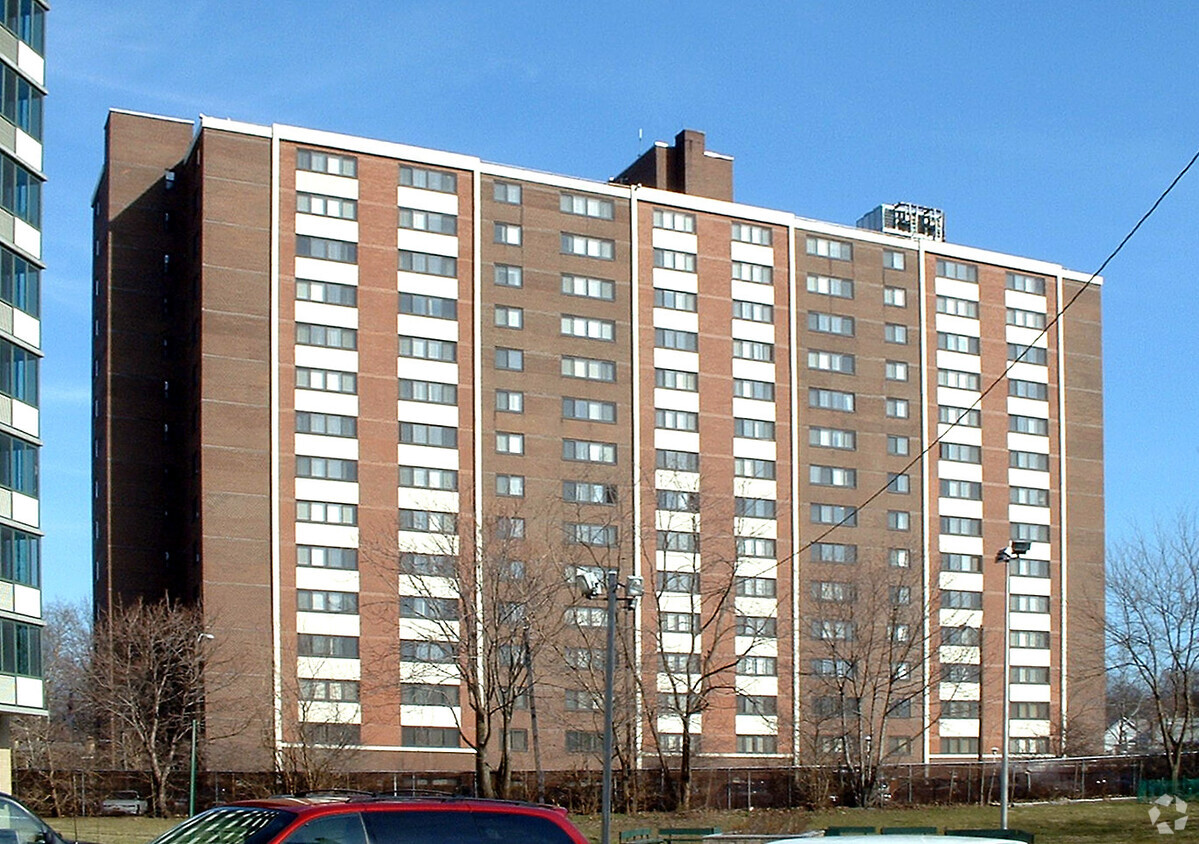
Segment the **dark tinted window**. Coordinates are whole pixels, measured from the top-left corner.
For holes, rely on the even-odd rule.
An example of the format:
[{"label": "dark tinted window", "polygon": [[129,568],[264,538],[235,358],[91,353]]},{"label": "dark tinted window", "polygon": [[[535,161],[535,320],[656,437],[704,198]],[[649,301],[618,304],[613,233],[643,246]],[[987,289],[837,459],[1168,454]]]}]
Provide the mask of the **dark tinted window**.
[{"label": "dark tinted window", "polygon": [[284,844],[366,844],[366,838],[360,813],[347,813],[320,817],[305,824],[288,836]]},{"label": "dark tinted window", "polygon": [[544,817],[512,813],[450,811],[435,811],[366,812],[364,817],[368,832],[373,844],[510,844],[518,841],[522,844],[572,844],[572,840],[562,828]]}]

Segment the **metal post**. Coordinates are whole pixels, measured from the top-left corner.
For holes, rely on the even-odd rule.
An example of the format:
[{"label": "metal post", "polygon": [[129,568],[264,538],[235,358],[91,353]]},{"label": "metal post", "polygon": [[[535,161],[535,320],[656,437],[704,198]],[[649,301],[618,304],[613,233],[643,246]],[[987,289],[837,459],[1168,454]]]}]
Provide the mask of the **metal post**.
[{"label": "metal post", "polygon": [[190,774],[188,813],[189,817],[195,814],[196,792],[197,760],[197,738],[198,720],[193,718],[191,722]]},{"label": "metal post", "polygon": [[1005,580],[1004,590],[1003,639],[1003,678],[1002,682],[1003,698],[1001,741],[1000,828],[1005,830],[1009,828],[1008,820],[1009,802],[1010,696],[1010,560],[1004,562]]},{"label": "metal post", "polygon": [[606,581],[607,589],[607,614],[605,672],[602,802],[601,808],[602,816],[601,844],[611,844],[612,780],[614,686],[615,664],[615,631],[617,604],[617,572],[608,572]]}]

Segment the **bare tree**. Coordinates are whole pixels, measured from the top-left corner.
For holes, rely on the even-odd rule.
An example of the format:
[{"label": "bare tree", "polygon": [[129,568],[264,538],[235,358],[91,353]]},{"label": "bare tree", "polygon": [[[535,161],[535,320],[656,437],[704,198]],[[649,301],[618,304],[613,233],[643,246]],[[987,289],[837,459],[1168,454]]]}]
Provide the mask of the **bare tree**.
[{"label": "bare tree", "polygon": [[[285,741],[276,743],[272,717],[260,719],[264,725],[263,746],[272,752],[283,789],[290,793],[336,788],[345,784],[345,775],[358,751],[359,740],[358,727],[347,719],[345,709],[357,701],[359,682],[299,677],[290,682],[285,679],[282,691],[285,705],[295,705],[296,721],[285,727]],[[320,677],[337,672],[325,672],[316,667],[312,674]]]},{"label": "bare tree", "polygon": [[161,816],[167,812],[170,778],[186,764],[194,725],[201,718],[205,689],[205,665],[214,658],[211,637],[205,630],[203,615],[199,608],[161,603],[148,604],[140,602],[113,608],[96,621],[92,659],[86,674],[89,703],[108,730],[112,741],[149,770],[154,811]]},{"label": "bare tree", "polygon": [[924,631],[928,608],[919,568],[878,565],[869,578],[859,577],[852,581],[812,581],[809,595],[800,596],[807,608],[803,615],[812,658],[805,697],[804,725],[816,759],[843,771],[851,802],[863,806],[877,805],[885,797],[885,766],[912,758],[913,748],[923,731],[921,708],[927,687],[921,672],[928,647]]},{"label": "bare tree", "polygon": [[1151,536],[1139,532],[1108,551],[1107,598],[1107,626],[1108,650],[1115,661],[1109,670],[1145,691],[1147,715],[1156,732],[1175,787],[1180,776],[1186,750],[1194,745],[1199,719],[1199,522],[1193,512],[1182,512],[1169,524],[1158,524]]}]

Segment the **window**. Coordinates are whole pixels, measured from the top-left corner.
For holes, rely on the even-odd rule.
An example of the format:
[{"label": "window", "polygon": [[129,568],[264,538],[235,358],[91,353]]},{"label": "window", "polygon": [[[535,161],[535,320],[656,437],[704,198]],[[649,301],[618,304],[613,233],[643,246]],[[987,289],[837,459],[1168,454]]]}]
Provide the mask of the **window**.
[{"label": "window", "polygon": [[736,752],[744,754],[772,754],[777,753],[777,737],[773,735],[736,735]]},{"label": "window", "polygon": [[399,208],[399,228],[448,235],[456,235],[458,229],[456,215],[445,214],[410,208]]},{"label": "window", "polygon": [[359,302],[359,290],[352,284],[334,284],[330,282],[312,282],[305,278],[296,278],[296,299],[308,302],[320,302],[324,305],[340,305],[354,308]]},{"label": "window", "polygon": [[699,594],[699,576],[697,572],[683,571],[658,571],[657,584],[659,592],[666,592],[690,594]]},{"label": "window", "polygon": [[6,154],[0,154],[0,206],[36,228],[41,229],[41,204],[42,180]]},{"label": "window", "polygon": [[565,751],[569,753],[600,753],[603,746],[603,737],[601,733],[592,731],[567,730],[565,734]]},{"label": "window", "polygon": [[1046,315],[1042,313],[1020,309],[1012,308],[1006,308],[1006,323],[1012,326],[1036,329],[1044,329],[1046,325]]},{"label": "window", "polygon": [[979,701],[948,700],[942,701],[940,705],[942,718],[956,718],[977,719],[979,716]]},{"label": "window", "polygon": [[523,308],[510,306],[496,305],[494,313],[494,322],[497,327],[513,329],[523,329]]},{"label": "window", "polygon": [[752,419],[734,418],[734,437],[741,437],[750,439],[775,440],[775,423],[769,421]]},{"label": "window", "polygon": [[564,419],[571,419],[611,423],[616,421],[616,406],[613,402],[576,398],[564,397],[562,401],[562,415]]},{"label": "window", "polygon": [[699,453],[660,449],[656,449],[656,468],[670,471],[699,472]]},{"label": "window", "polygon": [[617,504],[618,496],[616,485],[591,482],[571,481],[563,481],[563,488],[562,497],[565,502],[595,504]]},{"label": "window", "polygon": [[854,664],[850,661],[845,659],[833,659],[824,658],[811,660],[811,673],[818,676],[845,678],[850,678],[854,676],[855,672]]},{"label": "window", "polygon": [[946,388],[978,391],[980,387],[980,376],[976,373],[947,369],[938,369],[938,385]]},{"label": "window", "polygon": [[773,283],[773,268],[769,266],[739,261],[732,261],[731,274],[732,280],[768,285]]},{"label": "window", "polygon": [[909,368],[907,362],[895,361],[885,361],[885,376],[886,380],[906,382],[908,379],[908,374]]},{"label": "window", "polygon": [[399,254],[399,267],[401,271],[445,277],[457,277],[457,259],[452,257],[400,249]]},{"label": "window", "polygon": [[296,253],[298,257],[303,257],[347,263],[355,263],[357,259],[357,243],[302,235],[297,235],[296,244]]},{"label": "window", "polygon": [[696,255],[689,253],[659,248],[653,248],[653,267],[692,273],[696,272]]},{"label": "window", "polygon": [[690,532],[658,530],[657,535],[657,547],[659,551],[671,552],[698,553],[700,545],[699,534]]},{"label": "window", "polygon": [[499,286],[514,287],[518,288],[523,286],[523,267],[503,264],[494,264],[494,283]]},{"label": "window", "polygon": [[500,412],[519,413],[523,413],[523,403],[524,395],[522,391],[502,390],[497,390],[495,396],[495,409]]},{"label": "window", "polygon": [[981,670],[978,664],[963,664],[951,663],[942,665],[942,682],[953,683],[980,683]]},{"label": "window", "polygon": [[1009,605],[1011,612],[1040,613],[1050,613],[1050,597],[1042,595],[1011,594]]},{"label": "window", "polygon": [[856,589],[854,584],[840,581],[815,581],[811,583],[812,598],[818,602],[851,603],[856,600]]},{"label": "window", "polygon": [[400,166],[400,185],[446,193],[457,193],[457,178],[455,174],[451,173],[410,166]]},{"label": "window", "polygon": [[884,250],[883,255],[883,267],[886,269],[901,270],[905,270],[905,253],[888,250]]},{"label": "window", "polygon": [[907,399],[889,397],[885,399],[885,413],[887,417],[904,419],[909,418],[910,410],[910,405]]},{"label": "window", "polygon": [[936,276],[970,282],[977,283],[977,266],[942,259],[938,259],[935,266]]},{"label": "window", "polygon": [[678,490],[657,490],[657,510],[683,512],[699,512],[699,498],[698,493]]},{"label": "window", "polygon": [[813,524],[827,524],[853,527],[857,526],[857,508],[852,506],[814,503],[810,507],[810,519]]},{"label": "window", "polygon": [[458,489],[458,471],[446,469],[411,466],[399,466],[399,486],[406,488],[415,488],[445,490],[454,491]]},{"label": "window", "polygon": [[689,431],[693,432],[698,430],[698,413],[687,411],[664,409],[656,409],[655,414],[655,427],[665,429]]},{"label": "window", "polygon": [[603,697],[594,691],[579,689],[565,689],[565,710],[570,711],[602,711],[604,707]]},{"label": "window", "polygon": [[[752,637],[762,639],[777,638],[777,619],[769,617],[739,616],[735,619],[735,635]],[[752,714],[750,713],[738,713],[742,714]]]},{"label": "window", "polygon": [[296,477],[299,478],[354,482],[358,480],[358,464],[356,460],[321,457],[303,456],[296,456]]},{"label": "window", "polygon": [[813,639],[824,641],[854,641],[856,633],[854,621],[838,619],[818,619],[812,621],[810,632]]},{"label": "window", "polygon": [[357,433],[357,418],[350,416],[328,414],[305,411],[296,411],[296,433],[342,437],[355,437]]},{"label": "window", "polygon": [[1007,356],[1009,361],[1017,361],[1037,365],[1047,365],[1048,359],[1048,352],[1046,348],[1037,346],[1029,346],[1013,343],[1007,343]]},{"label": "window", "polygon": [[906,494],[910,493],[910,476],[906,474],[896,473],[888,473],[887,491],[891,493],[902,494]]},{"label": "window", "polygon": [[674,329],[655,328],[655,347],[671,349],[692,352],[698,351],[698,333]]},{"label": "window", "polygon": [[946,553],[942,555],[942,570],[949,571],[972,572],[982,572],[982,556],[976,555],[953,553]]},{"label": "window", "polygon": [[695,633],[699,631],[700,625],[700,618],[698,613],[674,612],[661,612],[659,616],[659,627],[663,632],[680,633]]},{"label": "window", "polygon": [[775,396],[775,384],[768,382],[746,379],[734,379],[733,392],[734,397],[765,401],[773,401]]},{"label": "window", "polygon": [[[296,367],[296,388],[350,394],[357,394],[357,373],[302,367]],[[4,391],[4,387],[0,383],[0,391]]]},{"label": "window", "polygon": [[888,455],[897,456],[908,456],[910,452],[910,441],[908,437],[892,435],[887,435],[887,451]]},{"label": "window", "polygon": [[655,387],[693,392],[698,391],[698,373],[690,372],[657,368],[655,372]]},{"label": "window", "polygon": [[809,388],[809,407],[847,412],[854,412],[855,404],[855,393],[817,388]]},{"label": "window", "polygon": [[1032,470],[1037,471],[1049,471],[1049,456],[1046,454],[1021,451],[1011,451],[1009,454],[1009,467],[1011,468]]},{"label": "window", "polygon": [[941,590],[941,609],[963,609],[978,610],[982,609],[983,596],[981,592],[953,590]]},{"label": "window", "polygon": [[408,553],[401,553],[400,558],[400,571],[406,574],[428,576],[452,577],[456,574],[456,558],[446,555],[439,555]]},{"label": "window", "polygon": [[345,548],[303,545],[297,545],[297,566],[346,570],[358,570],[358,551],[354,548]]},{"label": "window", "polygon": [[975,355],[980,354],[980,341],[978,337],[944,332],[937,332],[938,350]]},{"label": "window", "polygon": [[357,219],[357,201],[350,199],[306,193],[296,193],[296,208],[297,212],[330,217],[353,220]]},{"label": "window", "polygon": [[806,288],[808,292],[839,298],[854,299],[854,284],[853,280],[819,275],[807,275]]},{"label": "window", "polygon": [[764,656],[746,656],[738,659],[736,667],[736,674],[744,676],[777,676],[777,658]]},{"label": "window", "polygon": [[615,282],[611,280],[587,277],[570,274],[562,274],[562,294],[579,297],[590,298],[608,301],[613,301],[615,297]]},{"label": "window", "polygon": [[653,227],[689,233],[695,233],[695,218],[693,214],[662,209],[653,209]]},{"label": "window", "polygon": [[1043,383],[1009,378],[1008,382],[1009,386],[1009,396],[1025,398],[1042,401],[1048,400],[1048,385]]},{"label": "window", "polygon": [[812,544],[810,551],[812,562],[840,564],[851,564],[857,562],[857,546],[850,544],[823,542],[817,542]]},{"label": "window", "polygon": [[1049,507],[1049,491],[1045,489],[1012,486],[1009,491],[1010,493],[1010,503],[1020,505],[1042,507]]},{"label": "window", "polygon": [[454,534],[457,529],[457,516],[453,513],[436,511],[400,509],[399,514],[399,530],[444,534]]},{"label": "window", "polygon": [[561,252],[564,254],[608,260],[614,260],[615,241],[573,234],[561,233]]},{"label": "window", "polygon": [[524,350],[500,347],[495,349],[495,368],[499,370],[516,371],[524,371]]},{"label": "window", "polygon": [[399,613],[401,618],[408,618],[438,620],[455,620],[459,617],[457,600],[452,598],[442,598],[422,596],[400,596]]},{"label": "window", "polygon": [[808,311],[808,328],[812,331],[850,337],[854,336],[854,317],[814,311]]},{"label": "window", "polygon": [[809,427],[809,445],[816,447],[850,450],[856,449],[856,432],[851,430],[817,427]]},{"label": "window", "polygon": [[903,288],[886,286],[884,289],[884,305],[895,307],[906,307],[906,290]]},{"label": "window", "polygon": [[424,316],[443,319],[457,319],[457,302],[453,299],[410,293],[399,293],[399,310],[401,314]]},{"label": "window", "polygon": [[348,680],[300,679],[299,684],[299,696],[301,700],[318,701],[349,702],[355,702],[359,700],[359,681]]},{"label": "window", "polygon": [[776,556],[777,548],[776,540],[772,539],[755,537],[735,537],[737,557],[744,558],[758,558],[771,559]]},{"label": "window", "polygon": [[457,685],[445,685],[404,683],[400,685],[401,695],[401,703],[405,705],[444,706],[456,706],[460,705],[459,694],[459,689]]},{"label": "window", "polygon": [[456,659],[456,647],[454,643],[446,641],[405,640],[401,642],[401,661],[440,664],[453,663]]},{"label": "window", "polygon": [[733,304],[733,318],[755,322],[773,324],[773,306],[754,302],[735,300]]},{"label": "window", "polygon": [[1011,666],[1011,683],[1036,684],[1049,684],[1049,667],[1022,666]]},{"label": "window", "polygon": [[808,355],[808,367],[813,370],[826,371],[852,375],[855,373],[855,355],[847,353],[839,353],[815,350],[809,350]]},{"label": "window", "polygon": [[976,428],[981,426],[981,411],[976,408],[970,409],[943,405],[938,407],[938,421],[942,424]]},{"label": "window", "polygon": [[35,317],[40,315],[40,270],[35,266],[6,248],[0,246],[0,299]]},{"label": "window", "polygon": [[522,230],[520,225],[509,223],[499,222],[495,222],[493,229],[493,243],[517,246],[522,245]]},{"label": "window", "polygon": [[522,189],[521,185],[517,184],[501,182],[496,181],[493,186],[493,197],[496,202],[505,204],[520,205],[522,202]]},{"label": "window", "polygon": [[614,361],[570,356],[563,356],[561,360],[561,374],[566,377],[609,382],[614,382],[616,378],[616,365]]},{"label": "window", "polygon": [[296,522],[343,525],[352,526],[357,525],[357,506],[353,505],[324,502],[304,501],[296,501]]},{"label": "window", "polygon": [[772,460],[734,457],[734,476],[740,477],[767,479],[776,479],[776,463]]},{"label": "window", "polygon": [[856,488],[857,475],[856,469],[812,464],[809,468],[809,482],[813,485],[849,488]]},{"label": "window", "polygon": [[911,557],[910,550],[906,548],[890,548],[888,551],[888,565],[893,567],[906,568],[910,567]]},{"label": "window", "polygon": [[905,531],[910,530],[910,513],[907,511],[887,511],[887,526],[889,530]]},{"label": "window", "polygon": [[617,447],[615,443],[598,442],[582,440],[564,439],[562,446],[562,456],[563,460],[578,462],[587,462],[609,464],[616,464]]},{"label": "window", "polygon": [[[524,539],[526,531],[526,521],[523,517],[499,516],[495,520],[494,537],[501,540]],[[519,620],[520,615],[524,612],[523,608],[516,606],[511,606],[505,611],[512,620]],[[518,566],[516,572],[518,576],[521,570]]]},{"label": "window", "polygon": [[1050,576],[1048,560],[1037,559],[1022,557],[1017,557],[1008,564],[1013,576],[1048,578]]},{"label": "window", "polygon": [[359,658],[359,641],[357,637],[311,634],[300,633],[298,637],[298,655],[302,657]]},{"label": "window", "polygon": [[1050,635],[1048,631],[1011,630],[1009,634],[1009,642],[1011,647],[1018,648],[1046,649],[1050,647]]},{"label": "window", "polygon": [[496,432],[496,453],[502,454],[519,455],[524,455],[524,435],[520,433],[504,432]]},{"label": "window", "polygon": [[1043,277],[1030,276],[1018,273],[1008,272],[1006,275],[1006,289],[1013,290],[1039,295],[1045,295],[1046,283]]},{"label": "window", "polygon": [[697,311],[697,298],[696,294],[658,288],[654,288],[654,303],[655,307],[682,311],[693,312]]},{"label": "window", "polygon": [[441,340],[419,337],[401,336],[399,340],[399,357],[415,358],[446,362],[455,362],[457,345],[454,341]]},{"label": "window", "polygon": [[973,536],[982,536],[982,519],[948,516],[940,516],[940,533],[948,535]]},{"label": "window", "polygon": [[838,260],[852,260],[852,247],[850,243],[815,237],[806,237],[806,254]]},{"label": "window", "polygon": [[1033,542],[1050,542],[1050,529],[1048,525],[1013,522],[1011,525],[1011,538],[1015,540],[1021,540]]},{"label": "window", "polygon": [[296,323],[296,344],[301,345],[310,345],[336,349],[355,350],[357,346],[357,333],[354,329],[304,323]]},{"label": "window", "polygon": [[607,220],[612,220],[614,216],[614,204],[612,200],[595,197],[569,194],[562,194],[560,198],[560,210],[564,213]]},{"label": "window", "polygon": [[357,159],[352,156],[335,155],[314,150],[300,149],[297,152],[296,166],[298,170],[316,172],[353,178],[357,177]]},{"label": "window", "polygon": [[776,517],[776,503],[773,499],[759,498],[735,497],[735,513],[737,517],[772,519]]},{"label": "window", "polygon": [[940,740],[940,753],[948,755],[962,755],[977,756],[979,752],[979,738],[975,737],[942,737]]},{"label": "window", "polygon": [[979,646],[981,642],[981,631],[979,627],[960,626],[956,627],[941,627],[941,644],[948,646],[968,646],[972,647]]},{"label": "window", "polygon": [[731,228],[731,237],[733,241],[749,243],[767,246],[772,245],[772,230],[766,227],[734,222]]},{"label": "window", "polygon": [[353,592],[346,592],[299,589],[297,593],[297,611],[353,614],[358,612],[358,594]]},{"label": "window", "polygon": [[769,343],[734,339],[732,352],[734,358],[744,359],[771,363],[774,359],[774,345]]},{"label": "window", "polygon": [[940,496],[946,498],[952,498],[972,500],[982,500],[982,486],[980,482],[941,478],[940,483]]},{"label": "window", "polygon": [[981,464],[981,447],[957,443],[941,442],[939,446],[939,453],[940,459],[951,461]]},{"label": "window", "polygon": [[453,727],[403,726],[401,733],[401,745],[409,747],[455,748],[460,746],[460,734],[458,729]]},{"label": "window", "polygon": [[969,300],[946,296],[936,296],[936,311],[947,315],[964,317],[974,319],[978,319],[978,302]]},{"label": "window", "polygon": [[564,619],[567,624],[578,628],[599,627],[605,627],[607,616],[605,608],[590,606],[567,608],[564,614]]}]

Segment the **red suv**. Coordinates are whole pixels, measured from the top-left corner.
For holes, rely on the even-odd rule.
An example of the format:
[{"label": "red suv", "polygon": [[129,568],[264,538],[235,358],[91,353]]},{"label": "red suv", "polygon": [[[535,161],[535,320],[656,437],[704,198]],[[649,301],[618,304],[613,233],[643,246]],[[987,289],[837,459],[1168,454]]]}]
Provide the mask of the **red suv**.
[{"label": "red suv", "polygon": [[450,797],[404,797],[357,794],[322,793],[237,802],[200,813],[161,836],[153,844],[589,844],[576,827],[568,820],[565,809],[519,802]]}]

